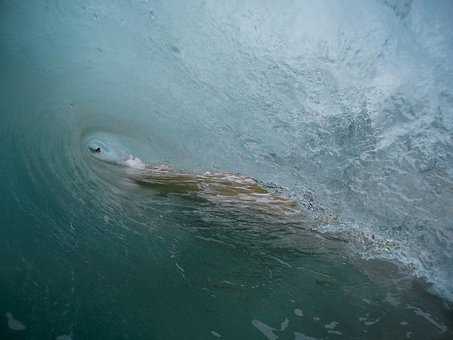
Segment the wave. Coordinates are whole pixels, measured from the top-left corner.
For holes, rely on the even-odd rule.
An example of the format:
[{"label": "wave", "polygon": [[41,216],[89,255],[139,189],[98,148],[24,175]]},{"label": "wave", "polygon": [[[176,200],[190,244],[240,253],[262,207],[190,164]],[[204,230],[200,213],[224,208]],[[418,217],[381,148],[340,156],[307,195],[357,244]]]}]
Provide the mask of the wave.
[{"label": "wave", "polygon": [[[340,233],[347,229],[352,238],[359,233],[394,242],[394,251],[363,250],[364,256],[389,258],[412,266],[414,273],[432,284],[436,294],[453,301],[452,212],[453,201],[452,78],[453,43],[449,1],[430,3],[411,1],[396,2],[385,0],[344,4],[319,1],[315,3],[258,4],[236,5],[201,2],[197,6],[143,1],[132,7],[117,3],[84,5],[77,2],[56,5],[0,3],[2,77],[0,90],[6,100],[0,104],[1,118],[2,191],[15,198],[0,205],[16,217],[25,209],[53,226],[59,221],[84,221],[78,208],[89,207],[94,219],[128,220],[134,205],[126,208],[118,197],[131,197],[137,206],[144,206],[145,198],[126,181],[118,181],[118,171],[110,163],[141,171],[149,164],[168,164],[200,174],[205,171],[240,173],[284,188],[290,197],[317,214],[336,215],[341,223],[323,224],[323,228]],[[101,154],[86,151],[100,147]]]}]

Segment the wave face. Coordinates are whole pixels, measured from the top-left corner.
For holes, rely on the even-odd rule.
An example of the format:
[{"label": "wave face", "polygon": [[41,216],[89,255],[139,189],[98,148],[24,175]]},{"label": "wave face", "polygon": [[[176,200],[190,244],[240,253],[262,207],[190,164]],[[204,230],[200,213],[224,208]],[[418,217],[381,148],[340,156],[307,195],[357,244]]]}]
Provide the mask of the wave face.
[{"label": "wave face", "polygon": [[[132,156],[151,164],[167,163],[181,169],[237,172],[283,188],[304,207],[309,205],[341,222],[321,226],[322,232],[346,234],[351,238],[365,235],[392,243],[392,250],[357,246],[359,258],[385,258],[404,265],[415,275],[431,286],[430,291],[448,301],[453,301],[453,31],[451,1],[384,0],[378,1],[192,1],[4,1],[0,1],[0,154],[2,161],[0,172],[0,262],[1,314],[15,312],[1,307],[19,305],[23,313],[34,303],[34,314],[58,319],[49,306],[55,300],[55,311],[71,304],[55,335],[77,329],[74,319],[84,325],[97,314],[99,323],[116,330],[122,322],[120,308],[112,319],[105,312],[112,302],[134,301],[126,320],[137,320],[137,325],[122,324],[137,337],[152,334],[172,339],[170,319],[149,325],[149,333],[139,331],[145,322],[142,316],[154,308],[169,317],[162,295],[191,305],[200,293],[181,293],[184,283],[205,288],[214,295],[243,299],[240,283],[210,276],[206,288],[201,282],[202,273],[188,280],[191,263],[198,262],[194,251],[207,260],[227,261],[218,248],[205,244],[229,244],[248,254],[231,268],[267,268],[257,255],[276,248],[298,252],[305,247],[280,227],[277,245],[257,227],[278,222],[248,221],[247,233],[225,231],[225,225],[242,225],[240,219],[232,221],[220,211],[210,212],[177,197],[153,195],[127,180],[121,165]],[[255,318],[248,339],[262,333],[271,340],[279,332]],[[195,314],[190,322],[175,311],[186,333],[201,339]],[[442,333],[448,327],[418,308],[410,310]],[[133,293],[149,290],[155,306],[151,307]],[[89,146],[101,146],[107,151],[97,158],[88,151]],[[301,282],[294,277],[285,281],[289,291]],[[161,291],[163,281],[182,295]],[[154,278],[137,279],[149,267]],[[275,264],[297,268],[287,258]],[[90,313],[83,304],[91,299],[96,302]],[[326,323],[326,331],[339,332],[335,324]],[[27,325],[30,330],[38,319],[30,318]],[[234,311],[234,305],[227,305],[225,315]],[[173,277],[167,268],[177,266]],[[158,333],[159,325],[170,333]],[[209,337],[223,333],[214,329]],[[217,324],[206,315],[207,324]],[[65,295],[53,296],[66,288]],[[247,283],[257,277],[250,273]],[[342,273],[339,263],[334,272]]]}]

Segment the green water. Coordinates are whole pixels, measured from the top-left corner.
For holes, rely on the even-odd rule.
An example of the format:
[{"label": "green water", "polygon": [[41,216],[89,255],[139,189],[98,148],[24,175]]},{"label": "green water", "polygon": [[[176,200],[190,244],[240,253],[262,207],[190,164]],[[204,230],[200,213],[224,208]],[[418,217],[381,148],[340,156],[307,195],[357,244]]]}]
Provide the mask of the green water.
[{"label": "green water", "polygon": [[[333,239],[309,230],[311,225],[302,221],[289,223],[207,206],[202,202],[193,202],[177,197],[156,195],[142,188],[134,188],[118,194],[116,203],[121,210],[116,221],[96,209],[100,202],[77,204],[72,201],[72,213],[60,210],[64,204],[58,195],[47,198],[45,203],[35,204],[42,211],[51,211],[54,219],[43,218],[28,202],[11,200],[2,217],[1,242],[0,303],[2,315],[9,312],[27,328],[18,332],[8,327],[7,318],[2,318],[0,333],[2,339],[54,339],[65,334],[74,339],[214,339],[219,336],[230,339],[308,339],[312,338],[381,339],[448,339],[451,335],[451,313],[439,299],[427,293],[425,286],[389,263],[360,260],[348,254],[346,242]],[[42,201],[43,197],[39,192],[29,200]],[[27,179],[23,178],[20,185],[28,187]],[[91,198],[102,200],[102,192]]]}]

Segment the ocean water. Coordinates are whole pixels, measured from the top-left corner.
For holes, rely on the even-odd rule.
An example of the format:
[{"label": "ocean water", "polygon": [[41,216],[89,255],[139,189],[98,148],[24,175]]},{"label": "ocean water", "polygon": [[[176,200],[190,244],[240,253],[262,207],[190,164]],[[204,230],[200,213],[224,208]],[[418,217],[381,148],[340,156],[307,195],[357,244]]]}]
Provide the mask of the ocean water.
[{"label": "ocean water", "polygon": [[[390,0],[362,1],[286,0],[278,1],[148,0],[124,1],[0,0],[0,339],[299,339],[453,339],[453,5],[452,1]],[[263,187],[296,203],[301,212],[294,215],[270,213],[265,201],[259,210],[235,201],[227,204],[159,190],[129,180],[148,165],[161,164],[192,173],[229,172],[255,178]],[[102,146],[104,153],[95,158],[88,147]]]}]

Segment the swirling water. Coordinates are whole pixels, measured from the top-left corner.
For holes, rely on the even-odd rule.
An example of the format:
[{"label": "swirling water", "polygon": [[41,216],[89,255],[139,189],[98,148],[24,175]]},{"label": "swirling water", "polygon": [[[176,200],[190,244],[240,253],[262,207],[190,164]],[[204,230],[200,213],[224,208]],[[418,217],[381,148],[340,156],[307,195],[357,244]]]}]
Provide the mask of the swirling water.
[{"label": "swirling water", "polygon": [[[453,319],[450,305],[453,298],[453,140],[453,54],[452,5],[450,1],[224,1],[0,1],[0,157],[0,339],[274,339],[381,338],[446,339],[453,337]],[[128,181],[131,169],[121,165],[131,156],[150,164],[164,163],[190,171],[229,171],[251,176],[298,202],[304,213],[296,219],[231,208],[181,196],[157,192]],[[102,146],[105,151],[99,159],[88,151],[89,146]]]}]

